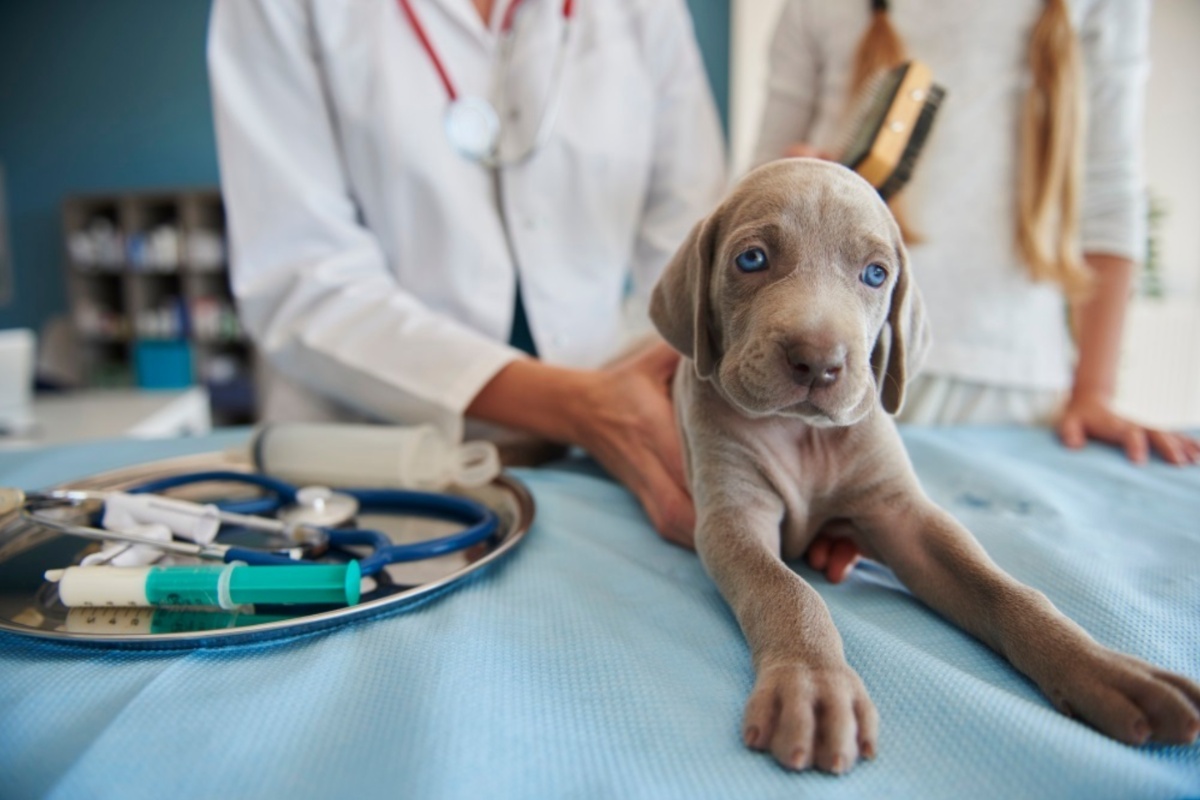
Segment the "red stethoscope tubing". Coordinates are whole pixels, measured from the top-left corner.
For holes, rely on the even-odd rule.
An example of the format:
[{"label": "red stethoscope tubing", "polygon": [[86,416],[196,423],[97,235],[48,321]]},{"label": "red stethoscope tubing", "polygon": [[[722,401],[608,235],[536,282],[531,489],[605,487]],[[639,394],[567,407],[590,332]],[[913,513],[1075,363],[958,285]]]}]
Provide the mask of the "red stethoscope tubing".
[{"label": "red stethoscope tubing", "polygon": [[[409,0],[398,0],[401,9],[414,31],[422,47],[426,52],[445,88],[448,98],[452,102],[458,99],[458,93],[443,63],[415,12]],[[515,13],[522,0],[514,0],[507,9],[501,23],[501,33],[507,35],[511,29]],[[574,0],[564,0],[562,10],[564,22],[569,21],[573,12]]]}]

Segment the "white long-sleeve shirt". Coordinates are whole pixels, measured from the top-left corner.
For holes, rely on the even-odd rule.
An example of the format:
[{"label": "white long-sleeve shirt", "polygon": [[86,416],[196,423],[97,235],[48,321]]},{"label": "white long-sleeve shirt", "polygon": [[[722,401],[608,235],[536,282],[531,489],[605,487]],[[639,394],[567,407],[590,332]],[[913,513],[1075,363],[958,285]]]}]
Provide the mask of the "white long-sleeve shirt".
[{"label": "white long-sleeve shirt", "polygon": [[[1030,79],[1027,60],[1030,33],[1044,5],[1043,0],[1006,0],[1002,2],[948,2],[894,0],[889,13],[911,56],[927,63],[947,94],[906,191],[906,207],[924,242],[909,249],[930,321],[934,341],[923,372],[1009,388],[1060,390],[1069,386],[1074,356],[1062,294],[1054,285],[1032,283],[1014,245],[1020,106]],[[1083,252],[1106,253],[1141,260],[1145,244],[1144,190],[1140,159],[1143,86],[1147,75],[1148,0],[1071,0],[1070,13],[1082,47],[1086,85],[1086,146],[1081,228]],[[844,143],[843,116],[856,46],[869,25],[870,0],[787,0],[772,45],[769,89],[755,161],[777,158],[790,143],[802,141],[837,152]]]},{"label": "white long-sleeve shirt", "polygon": [[[211,20],[208,54],[223,189],[231,238],[233,287],[240,315],[277,373],[267,386],[267,416],[316,418],[352,414],[388,421],[433,422],[455,436],[464,407],[502,367],[522,354],[508,346],[518,279],[538,354],[548,362],[589,368],[611,356],[620,344],[623,301],[642,308],[658,274],[694,221],[706,213],[724,187],[724,141],[683,0],[576,0],[551,137],[529,162],[503,169],[497,186],[490,170],[454,152],[442,127],[448,93],[396,0],[216,0]],[[413,8],[460,95],[492,96],[493,81],[504,79],[511,106],[501,109],[508,135],[519,144],[530,140],[541,117],[562,29],[561,0],[526,0],[516,18],[510,72],[497,76],[499,22],[509,3],[500,2],[488,27],[469,0],[412,0]]]}]

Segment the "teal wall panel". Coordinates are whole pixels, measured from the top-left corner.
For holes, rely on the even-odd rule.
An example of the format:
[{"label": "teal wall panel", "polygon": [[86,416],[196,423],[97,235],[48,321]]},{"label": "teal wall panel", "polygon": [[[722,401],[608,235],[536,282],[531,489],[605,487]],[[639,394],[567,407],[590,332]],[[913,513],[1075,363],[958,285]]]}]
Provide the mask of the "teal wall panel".
[{"label": "teal wall panel", "polygon": [[709,78],[725,129],[728,135],[730,71],[731,14],[730,0],[688,0],[694,21],[697,39],[701,48]]},{"label": "teal wall panel", "polygon": [[61,198],[72,193],[147,187],[216,185],[218,177],[204,57],[204,37],[210,0],[103,0],[0,0],[0,160],[5,166],[15,289],[9,304],[0,308],[0,328],[23,326],[38,328],[50,315],[67,309],[60,230]]}]

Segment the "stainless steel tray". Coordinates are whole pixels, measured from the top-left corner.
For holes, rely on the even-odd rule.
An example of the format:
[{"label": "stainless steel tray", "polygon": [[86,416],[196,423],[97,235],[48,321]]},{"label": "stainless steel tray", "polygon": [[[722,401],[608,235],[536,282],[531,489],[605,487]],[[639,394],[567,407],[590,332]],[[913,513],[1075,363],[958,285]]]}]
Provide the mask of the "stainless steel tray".
[{"label": "stainless steel tray", "polygon": [[[504,473],[487,486],[463,491],[464,495],[489,505],[501,518],[497,536],[470,549],[422,561],[390,565],[381,572],[373,586],[365,586],[361,603],[337,609],[274,607],[267,614],[165,609],[65,608],[43,572],[76,563],[98,543],[57,532],[22,520],[14,513],[0,518],[0,630],[67,643],[155,649],[241,644],[306,633],[357,620],[398,612],[479,573],[510,552],[525,537],[534,515],[534,503],[525,485]],[[170,475],[209,470],[250,471],[251,466],[232,453],[213,453],[158,461],[103,473],[54,488],[118,490]],[[451,533],[454,523],[395,515],[361,514],[356,524],[385,532],[394,542],[413,542]],[[199,500],[248,495],[245,486],[207,484],[172,493]],[[74,521],[82,522],[88,511],[80,508]]]}]

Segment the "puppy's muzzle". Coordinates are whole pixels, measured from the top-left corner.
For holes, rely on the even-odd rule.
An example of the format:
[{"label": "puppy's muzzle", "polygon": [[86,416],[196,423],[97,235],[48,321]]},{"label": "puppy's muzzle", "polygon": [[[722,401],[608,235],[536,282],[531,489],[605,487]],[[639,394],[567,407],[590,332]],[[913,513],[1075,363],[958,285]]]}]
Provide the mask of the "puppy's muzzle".
[{"label": "puppy's muzzle", "polygon": [[784,357],[791,374],[792,380],[798,385],[813,390],[831,387],[838,381],[846,368],[847,349],[844,344],[839,343],[825,346],[815,346],[811,343],[797,340],[783,343]]}]

